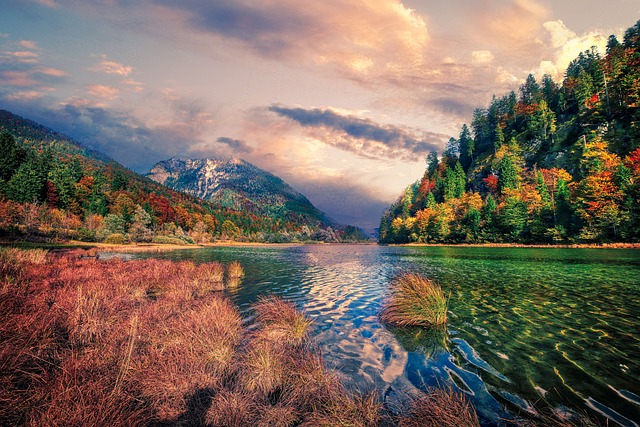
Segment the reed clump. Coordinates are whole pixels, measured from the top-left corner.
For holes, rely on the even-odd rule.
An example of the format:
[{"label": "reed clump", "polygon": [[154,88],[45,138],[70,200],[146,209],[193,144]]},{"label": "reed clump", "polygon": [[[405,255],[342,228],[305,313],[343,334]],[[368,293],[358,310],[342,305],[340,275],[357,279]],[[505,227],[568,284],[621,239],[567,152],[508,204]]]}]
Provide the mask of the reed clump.
[{"label": "reed clump", "polygon": [[302,345],[308,340],[309,334],[309,328],[312,323],[310,319],[302,312],[298,311],[293,305],[276,296],[269,297],[260,299],[253,307],[256,314],[255,320],[260,326],[260,337],[269,341],[295,346]]},{"label": "reed clump", "polygon": [[480,425],[477,415],[473,407],[463,394],[455,392],[452,389],[446,388],[432,388],[423,396],[413,401],[407,411],[403,414],[397,417],[397,425],[400,427],[479,427]]},{"label": "reed clump", "polygon": [[445,324],[447,320],[448,300],[441,288],[438,284],[417,274],[405,273],[393,280],[391,284],[390,296],[385,303],[380,314],[381,320],[385,323],[397,326],[433,326]]},{"label": "reed clump", "polygon": [[211,291],[220,291],[224,289],[224,267],[221,263],[214,262],[204,263],[197,266],[192,274],[192,281],[196,287],[204,292]]}]

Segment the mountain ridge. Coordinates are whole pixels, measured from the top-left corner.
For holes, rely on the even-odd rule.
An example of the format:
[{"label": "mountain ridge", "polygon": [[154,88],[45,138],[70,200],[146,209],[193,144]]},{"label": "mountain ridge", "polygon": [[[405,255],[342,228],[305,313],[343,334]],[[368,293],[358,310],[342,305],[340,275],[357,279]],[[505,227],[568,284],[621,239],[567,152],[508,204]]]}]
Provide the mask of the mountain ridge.
[{"label": "mountain ridge", "polygon": [[326,214],[318,209],[303,195],[277,176],[235,156],[196,158],[176,157],[157,163],[146,176],[175,190],[182,191],[212,202],[216,202],[228,208],[242,208],[251,212],[276,218],[297,215],[305,216],[310,220],[326,226],[335,225]]}]

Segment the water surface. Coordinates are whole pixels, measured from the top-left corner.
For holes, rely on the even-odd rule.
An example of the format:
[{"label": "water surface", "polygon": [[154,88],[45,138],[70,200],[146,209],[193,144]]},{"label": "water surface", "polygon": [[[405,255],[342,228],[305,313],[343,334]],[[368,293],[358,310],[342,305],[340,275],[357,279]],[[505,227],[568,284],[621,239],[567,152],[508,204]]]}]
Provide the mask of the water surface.
[{"label": "water surface", "polygon": [[[449,385],[467,394],[477,409],[484,425],[501,425],[502,419],[543,410],[553,410],[558,413],[596,411],[613,425],[636,426],[640,423],[640,327],[640,251],[593,249],[550,249],[462,247],[393,247],[358,245],[307,245],[295,246],[222,247],[135,256],[229,262],[236,259],[245,266],[246,278],[230,296],[247,317],[251,316],[250,305],[263,295],[276,294],[296,303],[314,321],[313,332],[327,363],[338,371],[348,385],[363,390],[376,386],[391,404],[439,384]],[[379,323],[377,315],[388,290],[390,279],[402,272],[417,272],[439,282],[450,297],[449,323],[444,331],[415,328],[390,330]]]}]

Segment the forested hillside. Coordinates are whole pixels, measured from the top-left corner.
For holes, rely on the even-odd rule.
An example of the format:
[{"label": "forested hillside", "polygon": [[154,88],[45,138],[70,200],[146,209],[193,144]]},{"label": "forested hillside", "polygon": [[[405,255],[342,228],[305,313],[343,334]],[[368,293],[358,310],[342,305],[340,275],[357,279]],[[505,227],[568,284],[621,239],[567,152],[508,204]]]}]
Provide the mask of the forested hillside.
[{"label": "forested hillside", "polygon": [[131,171],[102,155],[87,149],[66,136],[4,110],[0,110],[0,220],[0,234],[13,239],[50,240],[77,239],[87,241],[103,241],[112,243],[135,242],[198,243],[221,239],[252,241],[291,241],[322,240],[337,241],[355,237],[353,226],[335,230],[317,222],[309,223],[302,217],[288,217],[274,218],[205,201],[170,189]]},{"label": "forested hillside", "polygon": [[182,158],[174,158],[157,163],[146,176],[174,190],[181,191],[229,208],[277,219],[288,219],[316,227],[323,225],[328,226],[332,224],[324,212],[319,210],[303,195],[295,190],[280,178],[239,158],[228,157],[226,158],[190,159]]},{"label": "forested hillside", "polygon": [[429,242],[513,242],[540,243],[640,241],[640,20],[627,30],[621,43],[614,35],[610,36],[604,56],[594,48],[580,54],[569,66],[560,85],[546,74],[539,82],[530,74],[518,92],[493,98],[488,108],[475,110],[470,126],[464,125],[457,139],[451,138],[442,154],[430,153],[423,178],[405,189],[401,197],[382,217],[380,227],[380,241],[386,243]]}]

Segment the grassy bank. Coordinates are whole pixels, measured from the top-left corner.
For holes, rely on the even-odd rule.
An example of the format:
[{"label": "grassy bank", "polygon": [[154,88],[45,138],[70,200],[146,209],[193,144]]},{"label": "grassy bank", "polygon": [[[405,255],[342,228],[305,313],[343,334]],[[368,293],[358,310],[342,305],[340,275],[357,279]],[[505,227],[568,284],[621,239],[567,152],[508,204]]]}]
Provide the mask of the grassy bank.
[{"label": "grassy bank", "polygon": [[[236,262],[226,266],[216,263],[199,264],[158,260],[140,260],[125,262],[116,259],[106,262],[65,253],[48,253],[44,250],[0,249],[0,425],[36,426],[166,426],[170,425],[241,426],[353,426],[410,425],[410,418],[389,415],[375,392],[359,395],[347,392],[334,373],[326,368],[316,347],[309,336],[310,319],[289,304],[272,296],[255,304],[251,324],[245,325],[238,311],[221,291],[230,286],[237,286],[242,276],[242,268]],[[434,423],[442,410],[454,418],[459,406],[442,404],[441,411],[431,411]],[[465,400],[461,405],[467,413],[472,410]]]}]

